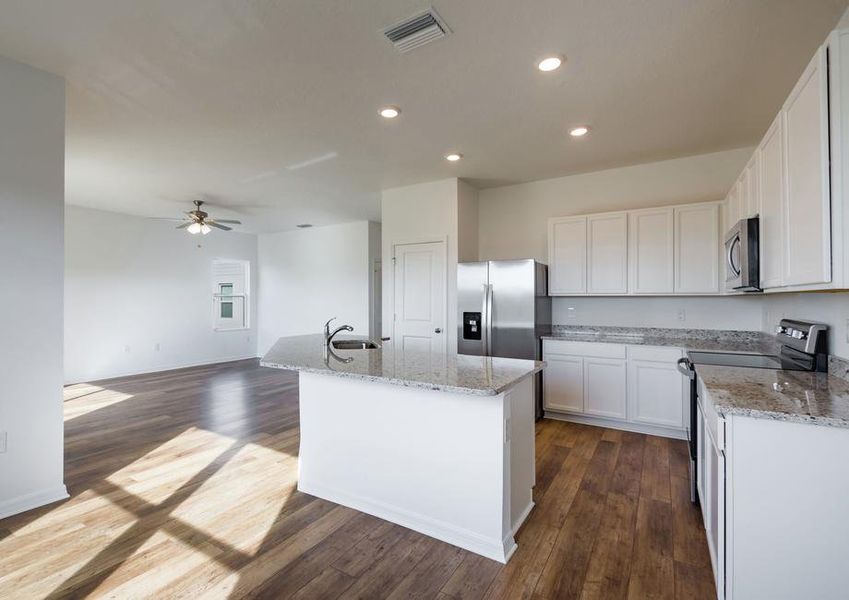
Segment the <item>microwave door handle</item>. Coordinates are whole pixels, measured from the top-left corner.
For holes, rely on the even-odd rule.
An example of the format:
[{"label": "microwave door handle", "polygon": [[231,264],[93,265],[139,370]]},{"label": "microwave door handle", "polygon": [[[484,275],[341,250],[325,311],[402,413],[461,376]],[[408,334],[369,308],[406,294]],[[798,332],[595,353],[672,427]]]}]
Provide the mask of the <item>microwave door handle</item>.
[{"label": "microwave door handle", "polygon": [[735,236],[731,241],[731,243],[727,245],[726,250],[726,258],[728,267],[734,275],[736,277],[740,276],[741,271],[734,263],[732,258],[735,246],[739,246],[740,242],[739,236]]}]

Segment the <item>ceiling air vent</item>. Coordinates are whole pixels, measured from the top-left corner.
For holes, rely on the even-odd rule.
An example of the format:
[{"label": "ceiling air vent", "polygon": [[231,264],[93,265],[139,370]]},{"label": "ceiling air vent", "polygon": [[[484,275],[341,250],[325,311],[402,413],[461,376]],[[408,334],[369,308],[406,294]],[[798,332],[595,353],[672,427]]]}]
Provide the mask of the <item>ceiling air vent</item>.
[{"label": "ceiling air vent", "polygon": [[426,12],[415,15],[383,31],[398,52],[405,53],[450,34],[451,30],[434,9],[430,8]]}]

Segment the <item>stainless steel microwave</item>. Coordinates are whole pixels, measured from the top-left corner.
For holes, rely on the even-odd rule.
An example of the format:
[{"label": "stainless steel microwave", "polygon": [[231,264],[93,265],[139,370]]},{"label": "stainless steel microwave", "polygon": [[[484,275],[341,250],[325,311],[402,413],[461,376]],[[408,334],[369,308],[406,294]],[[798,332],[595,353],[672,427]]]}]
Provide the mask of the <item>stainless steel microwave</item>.
[{"label": "stainless steel microwave", "polygon": [[727,234],[725,240],[726,288],[741,291],[761,291],[760,285],[759,262],[759,217],[740,219]]}]

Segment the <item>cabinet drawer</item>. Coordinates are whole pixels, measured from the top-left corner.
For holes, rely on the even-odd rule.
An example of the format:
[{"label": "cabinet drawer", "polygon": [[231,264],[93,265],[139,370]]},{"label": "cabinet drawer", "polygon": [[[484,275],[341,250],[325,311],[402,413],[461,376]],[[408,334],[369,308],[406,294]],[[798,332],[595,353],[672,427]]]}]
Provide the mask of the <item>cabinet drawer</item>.
[{"label": "cabinet drawer", "polygon": [[629,346],[628,353],[629,359],[648,361],[674,363],[683,356],[683,349],[676,347],[648,346],[635,346]]},{"label": "cabinet drawer", "polygon": [[555,340],[544,340],[543,346],[544,354],[551,354],[572,355],[586,357],[609,358],[614,358],[625,359],[627,352],[626,345],[605,343],[565,341]]}]

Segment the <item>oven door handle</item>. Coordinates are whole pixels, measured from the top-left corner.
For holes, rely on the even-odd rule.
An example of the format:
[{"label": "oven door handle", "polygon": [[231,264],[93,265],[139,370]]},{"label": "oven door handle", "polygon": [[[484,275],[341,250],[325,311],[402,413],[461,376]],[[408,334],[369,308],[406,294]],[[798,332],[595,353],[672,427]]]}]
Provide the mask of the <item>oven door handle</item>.
[{"label": "oven door handle", "polygon": [[684,357],[677,361],[677,368],[680,372],[691,380],[695,378],[695,374],[692,363],[688,358]]}]

